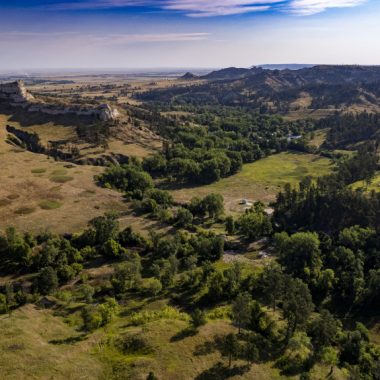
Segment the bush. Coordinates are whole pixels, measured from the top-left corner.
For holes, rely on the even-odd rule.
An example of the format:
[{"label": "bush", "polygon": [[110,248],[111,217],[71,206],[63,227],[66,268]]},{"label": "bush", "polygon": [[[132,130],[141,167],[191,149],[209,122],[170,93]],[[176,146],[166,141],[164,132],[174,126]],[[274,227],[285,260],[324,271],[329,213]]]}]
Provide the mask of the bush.
[{"label": "bush", "polygon": [[115,345],[122,353],[126,355],[131,354],[135,354],[146,355],[152,353],[153,350],[149,343],[145,337],[139,334],[126,334],[121,336],[116,340]]},{"label": "bush", "polygon": [[161,291],[162,289],[162,285],[160,281],[160,280],[154,278],[150,278],[150,279],[145,280],[143,284],[143,291],[147,293],[149,295],[154,296],[158,295]]},{"label": "bush", "polygon": [[205,313],[199,309],[197,309],[191,314],[191,318],[190,322],[192,326],[192,327],[197,328],[206,324],[207,322]]},{"label": "bush", "polygon": [[192,225],[193,221],[193,214],[188,209],[181,207],[179,208],[178,209],[175,218],[175,225],[180,228],[186,228]]},{"label": "bush", "polygon": [[168,306],[163,309],[159,311],[144,311],[133,314],[130,318],[130,325],[137,326],[143,325],[149,322],[158,320],[163,319],[172,319],[177,320],[188,321],[189,317],[186,313],[179,312],[178,310],[172,307]]},{"label": "bush", "polygon": [[85,330],[89,331],[93,331],[100,327],[102,324],[102,317],[95,306],[88,306],[81,310],[83,311],[82,312],[83,326]]}]

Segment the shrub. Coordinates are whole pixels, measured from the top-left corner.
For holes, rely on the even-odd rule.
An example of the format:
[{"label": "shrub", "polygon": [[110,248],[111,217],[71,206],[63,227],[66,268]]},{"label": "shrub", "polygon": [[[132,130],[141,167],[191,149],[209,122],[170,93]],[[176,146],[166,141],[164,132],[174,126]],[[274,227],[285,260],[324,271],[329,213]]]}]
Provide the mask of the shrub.
[{"label": "shrub", "polygon": [[124,355],[131,354],[139,354],[146,355],[152,353],[153,350],[149,343],[145,337],[139,334],[126,334],[121,336],[116,340],[115,345]]},{"label": "shrub", "polygon": [[159,279],[151,278],[144,281],[143,288],[144,292],[152,296],[155,296],[160,293],[162,289],[162,285]]},{"label": "shrub", "polygon": [[130,318],[130,324],[134,326],[144,325],[149,322],[158,320],[163,319],[172,319],[177,320],[188,321],[189,319],[188,314],[180,312],[176,309],[168,306],[163,309],[159,311],[144,311],[133,314]]}]

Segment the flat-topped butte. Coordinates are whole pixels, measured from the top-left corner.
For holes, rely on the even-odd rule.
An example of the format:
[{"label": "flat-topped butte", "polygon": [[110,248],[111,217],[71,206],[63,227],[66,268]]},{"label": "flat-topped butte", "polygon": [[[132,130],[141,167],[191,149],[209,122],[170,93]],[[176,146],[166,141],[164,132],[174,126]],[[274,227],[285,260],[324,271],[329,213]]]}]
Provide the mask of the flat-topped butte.
[{"label": "flat-topped butte", "polygon": [[47,115],[58,116],[73,114],[75,116],[92,118],[103,122],[116,121],[119,117],[119,113],[117,109],[113,108],[108,104],[102,104],[96,107],[77,105],[63,105],[47,103],[35,98],[32,94],[28,92],[23,81],[18,81],[14,82],[0,84],[0,102],[4,102],[8,105],[14,107],[21,107],[28,112],[42,113]]}]

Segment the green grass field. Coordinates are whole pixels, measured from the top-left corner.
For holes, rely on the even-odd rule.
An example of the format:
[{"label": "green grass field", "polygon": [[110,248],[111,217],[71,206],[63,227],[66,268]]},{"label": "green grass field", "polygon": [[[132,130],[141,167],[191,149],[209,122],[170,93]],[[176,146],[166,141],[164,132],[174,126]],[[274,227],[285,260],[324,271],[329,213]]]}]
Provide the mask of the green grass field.
[{"label": "green grass field", "polygon": [[316,155],[290,152],[270,156],[253,163],[244,165],[242,171],[235,175],[221,180],[218,182],[210,185],[183,189],[173,191],[173,195],[177,201],[187,201],[195,196],[204,196],[210,193],[219,193],[223,195],[228,209],[233,210],[241,199],[260,200],[266,202],[274,200],[276,195],[287,182],[293,185],[298,184],[301,179],[307,176],[317,177],[329,174],[332,168],[332,164],[330,160]]},{"label": "green grass field", "polygon": [[374,191],[379,192],[380,190],[380,173],[379,171],[368,186],[367,185],[365,181],[359,181],[351,185],[353,189],[362,189],[366,191]]}]

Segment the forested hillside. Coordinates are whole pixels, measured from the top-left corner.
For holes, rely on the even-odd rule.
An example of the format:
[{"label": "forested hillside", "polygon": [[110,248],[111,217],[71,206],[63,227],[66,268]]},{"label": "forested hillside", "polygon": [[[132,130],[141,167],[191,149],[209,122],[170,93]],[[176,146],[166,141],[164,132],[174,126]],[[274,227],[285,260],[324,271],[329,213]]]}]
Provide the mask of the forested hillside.
[{"label": "forested hillside", "polygon": [[214,72],[202,77],[204,83],[184,86],[175,86],[171,88],[162,90],[155,90],[141,94],[137,97],[146,101],[164,102],[176,105],[187,103],[194,104],[225,105],[229,106],[233,105],[248,106],[261,112],[278,113],[286,114],[290,111],[296,111],[302,109],[314,110],[331,108],[336,109],[348,108],[354,106],[378,109],[379,97],[380,68],[376,66],[316,66],[309,68],[304,68],[297,70],[269,70],[261,68],[243,69],[230,68]]}]

